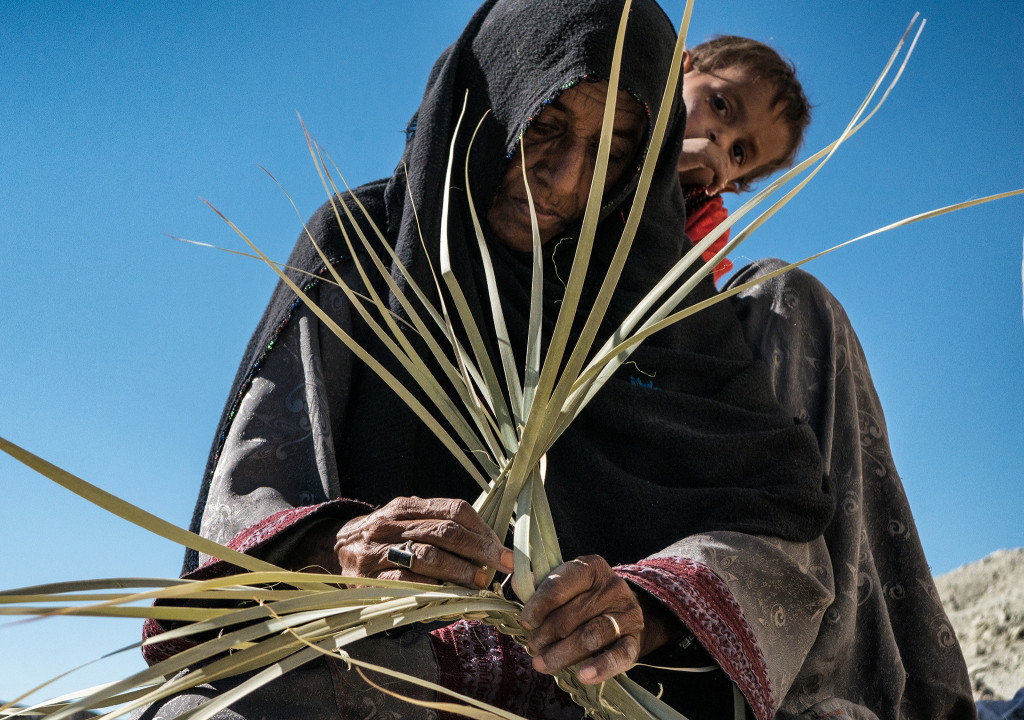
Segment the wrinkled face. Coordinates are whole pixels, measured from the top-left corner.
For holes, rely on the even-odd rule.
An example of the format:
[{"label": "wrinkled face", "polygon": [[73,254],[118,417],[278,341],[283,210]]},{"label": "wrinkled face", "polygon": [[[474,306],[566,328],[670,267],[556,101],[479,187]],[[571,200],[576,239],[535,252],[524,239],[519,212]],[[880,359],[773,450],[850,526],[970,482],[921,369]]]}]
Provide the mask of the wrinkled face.
[{"label": "wrinkled face", "polygon": [[[706,138],[719,147],[729,158],[729,181],[736,180],[771,162],[784,158],[789,148],[792,131],[781,116],[782,106],[771,106],[775,88],[770,82],[761,81],[745,68],[733,66],[706,73],[690,68],[688,56],[684,64],[683,97],[687,112],[684,138]],[[711,171],[705,168],[697,168],[679,173],[683,185],[709,185],[712,179]],[[735,184],[728,188],[736,192]]]},{"label": "wrinkled face", "polygon": [[[523,138],[526,174],[533,200],[542,244],[550,241],[583,216],[590,188],[599,142],[608,83],[602,82],[583,82],[565,91],[547,106],[530,124]],[[487,215],[487,221],[497,237],[509,248],[524,251],[532,250],[532,233],[530,215],[523,178],[523,162],[518,151],[510,161]],[[632,171],[646,130],[647,119],[644,109],[625,91],[618,92],[605,190],[615,186],[627,171]]]}]

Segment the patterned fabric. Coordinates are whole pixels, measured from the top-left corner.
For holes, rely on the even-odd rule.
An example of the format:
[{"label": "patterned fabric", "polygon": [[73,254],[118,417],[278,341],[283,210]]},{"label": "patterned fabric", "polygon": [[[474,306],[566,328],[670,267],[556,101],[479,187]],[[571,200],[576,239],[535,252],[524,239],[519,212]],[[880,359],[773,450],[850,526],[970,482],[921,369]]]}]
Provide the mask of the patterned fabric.
[{"label": "patterned fabric", "polygon": [[[552,676],[539,674],[532,669],[530,658],[524,648],[492,627],[476,621],[459,621],[432,633],[435,655],[439,666],[441,684],[462,694],[508,710],[527,718],[543,718],[553,720],[579,720],[583,715],[582,709],[572,701],[569,695],[558,689]],[[460,716],[442,712],[442,720],[454,720]]]},{"label": "patterned fabric", "polygon": [[739,687],[750,704],[758,720],[768,720],[772,715],[774,706],[767,668],[754,635],[743,616],[743,611],[732,595],[727,584],[708,567],[689,558],[671,556],[651,559],[615,569],[618,574],[654,596],[678,617]]},{"label": "patterned fabric", "polygon": [[[778,399],[796,416],[814,428],[839,507],[821,539],[805,544],[727,533],[685,540],[679,550],[707,564],[723,579],[742,608],[768,664],[778,707],[775,717],[924,718],[973,718],[976,714],[962,653],[937,594],[889,448],[884,418],[860,344],[840,303],[812,276],[798,269],[750,289],[736,298],[736,304],[750,344],[768,364]],[[745,282],[783,266],[782,260],[762,260],[738,272],[729,284]]]},{"label": "patterned fabric", "polygon": [[[270,540],[276,538],[286,529],[308,518],[321,508],[317,506],[301,506],[281,510],[265,519],[246,528],[232,539],[227,545],[231,548],[243,553],[251,552],[265,544]],[[217,558],[210,558],[200,567],[206,567],[217,561]]]},{"label": "patterned fabric", "polygon": [[[260,556],[269,562],[283,565],[305,533],[318,522],[333,519],[348,519],[365,513],[373,508],[359,501],[337,499],[315,505],[284,509],[244,529],[224,544],[239,552]],[[142,655],[150,666],[196,645],[190,639],[174,639],[143,646]],[[208,557],[201,567],[183,577],[193,580],[204,580],[239,572],[237,567],[226,561]],[[148,618],[143,625],[143,639],[151,639],[168,629],[161,622]]]}]

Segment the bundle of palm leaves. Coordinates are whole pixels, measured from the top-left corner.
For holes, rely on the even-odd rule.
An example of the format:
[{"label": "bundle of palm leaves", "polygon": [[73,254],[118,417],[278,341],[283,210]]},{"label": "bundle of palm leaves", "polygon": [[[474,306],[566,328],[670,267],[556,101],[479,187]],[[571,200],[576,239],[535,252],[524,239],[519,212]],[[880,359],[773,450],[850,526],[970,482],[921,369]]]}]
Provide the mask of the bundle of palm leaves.
[{"label": "bundle of palm leaves", "polygon": [[[534,271],[529,333],[522,379],[512,351],[481,228],[469,197],[477,239],[487,274],[494,332],[500,349],[501,368],[495,368],[450,266],[444,222],[441,231],[441,264],[433,293],[416,285],[368,216],[358,220],[347,203],[335,203],[335,214],[355,258],[368,257],[373,267],[358,266],[365,290],[349,288],[322,253],[324,263],[355,309],[419,387],[417,393],[406,387],[327,315],[232,223],[232,227],[333,332],[401,397],[479,483],[482,491],[473,506],[501,539],[512,529],[515,600],[504,597],[500,585],[484,590],[287,571],[178,528],[111,495],[1,438],[0,448],[61,485],[116,514],[184,546],[234,564],[246,572],[208,581],[125,578],[53,584],[0,592],[0,614],[142,617],[175,622],[177,627],[147,642],[193,639],[193,646],[126,679],[25,708],[4,705],[0,712],[7,717],[32,714],[60,720],[82,710],[104,710],[107,720],[204,683],[248,673],[245,681],[188,713],[191,720],[205,720],[251,691],[325,653],[341,659],[357,672],[380,673],[445,693],[444,688],[349,656],[346,646],[374,634],[417,623],[460,618],[480,620],[525,643],[526,633],[519,620],[522,603],[562,559],[544,487],[545,455],[586,404],[646,337],[683,318],[748,288],[741,284],[704,302],[680,308],[693,287],[801,189],[882,104],[901,73],[914,43],[872,108],[908,37],[909,27],[864,102],[836,140],[763,189],[694,247],[595,350],[597,335],[636,232],[668,122],[667,110],[657,117],[632,208],[595,303],[590,308],[574,346],[569,346],[599,215],[609,151],[623,41],[630,3],[626,1],[618,34],[596,167],[577,250],[556,325],[542,359],[540,317],[542,270],[539,231],[533,214]],[[623,675],[600,685],[582,684],[571,666],[558,674],[557,683],[593,716],[667,720],[681,715]],[[476,718],[514,718],[512,714],[463,696],[460,702],[419,703]],[[700,257],[724,232],[803,175],[800,180],[756,217],[707,263]],[[307,136],[310,150],[330,198],[339,196],[338,173],[319,146]],[[692,0],[684,14],[662,108],[669,108],[676,90]],[[1015,191],[909,217],[863,237],[936,215],[1024,191]],[[398,320],[369,277],[382,278],[409,318]],[[379,259],[381,247],[391,254],[391,265],[404,275],[417,302],[412,302],[392,278],[392,269]],[[415,333],[429,349],[431,358],[418,356],[408,333]],[[461,171],[453,152],[448,165],[448,187]],[[449,297],[453,307],[432,304],[430,297]],[[802,265],[823,252],[771,275]],[[355,253],[356,242],[370,252]]]}]

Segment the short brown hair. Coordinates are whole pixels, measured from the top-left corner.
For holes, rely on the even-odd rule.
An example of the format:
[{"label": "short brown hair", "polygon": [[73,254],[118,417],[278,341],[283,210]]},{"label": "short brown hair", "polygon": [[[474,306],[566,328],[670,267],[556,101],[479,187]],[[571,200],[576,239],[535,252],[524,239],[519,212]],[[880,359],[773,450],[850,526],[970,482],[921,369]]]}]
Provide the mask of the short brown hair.
[{"label": "short brown hair", "polygon": [[705,74],[731,67],[742,67],[761,80],[772,83],[775,88],[772,107],[782,104],[781,116],[791,129],[789,146],[783,157],[754,169],[751,173],[735,180],[740,191],[747,192],[752,182],[770,175],[777,170],[792,166],[803,139],[803,135],[811,120],[811,106],[796,75],[796,69],[793,63],[783,57],[770,46],[752,39],[730,35],[719,35],[688,50],[693,68]]}]

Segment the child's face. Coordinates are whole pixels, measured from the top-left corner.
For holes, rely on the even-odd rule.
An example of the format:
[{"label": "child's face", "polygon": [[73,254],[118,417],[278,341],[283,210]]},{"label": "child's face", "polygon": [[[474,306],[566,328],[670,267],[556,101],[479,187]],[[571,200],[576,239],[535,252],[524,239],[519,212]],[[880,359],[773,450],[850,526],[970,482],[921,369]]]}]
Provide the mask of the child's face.
[{"label": "child's face", "polygon": [[736,180],[771,162],[783,159],[787,153],[791,139],[791,129],[781,116],[782,105],[771,106],[775,88],[770,82],[761,81],[746,68],[734,66],[707,73],[694,69],[687,53],[684,60],[683,99],[687,109],[684,146],[679,162],[680,182],[685,185],[703,185],[716,192],[725,191],[738,192]]}]

